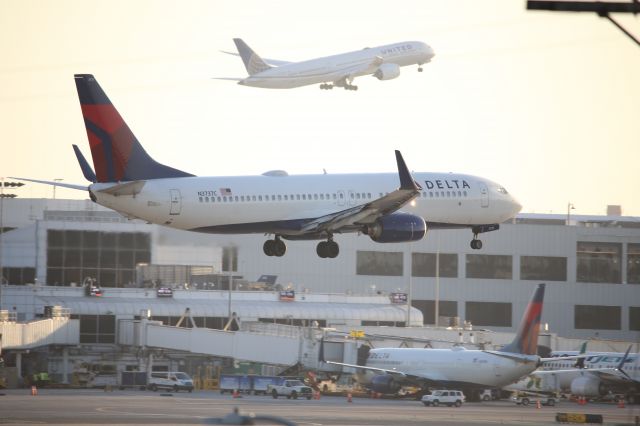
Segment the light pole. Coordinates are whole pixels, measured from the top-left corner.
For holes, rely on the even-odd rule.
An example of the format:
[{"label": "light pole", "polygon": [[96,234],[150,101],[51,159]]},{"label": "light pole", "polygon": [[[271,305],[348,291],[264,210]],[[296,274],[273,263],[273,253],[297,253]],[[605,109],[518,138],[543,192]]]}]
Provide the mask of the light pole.
[{"label": "light pole", "polygon": [[[56,197],[56,185],[53,185],[53,198],[55,201]],[[54,178],[54,182],[60,182],[64,179],[60,178]]]},{"label": "light pole", "polygon": [[435,294],[434,312],[435,318],[434,322],[437,329],[439,321],[439,268],[440,259],[439,247],[440,237],[438,232],[437,237],[436,262],[435,269],[436,267],[435,273],[436,277]]},{"label": "light pole", "polygon": [[566,225],[569,226],[570,224],[570,216],[571,210],[575,209],[575,207],[570,201],[567,206],[567,216]]}]

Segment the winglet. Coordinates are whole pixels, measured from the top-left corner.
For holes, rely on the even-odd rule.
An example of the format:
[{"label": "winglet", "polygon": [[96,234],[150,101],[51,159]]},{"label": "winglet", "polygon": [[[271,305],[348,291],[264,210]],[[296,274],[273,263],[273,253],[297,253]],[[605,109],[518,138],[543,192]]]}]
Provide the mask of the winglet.
[{"label": "winglet", "polygon": [[250,76],[272,68],[240,38],[234,38],[233,40],[237,48],[238,52],[242,59],[244,63],[245,67],[247,71]]},{"label": "winglet", "polygon": [[[582,357],[578,358],[575,364],[574,363],[574,368],[583,369],[585,366],[585,357]],[[580,355],[584,355],[586,351],[587,344],[586,340],[581,346],[579,353]]]},{"label": "winglet", "polygon": [[401,185],[399,189],[408,190],[416,190],[416,191],[421,189],[417,184],[412,177],[406,164],[399,150],[395,150],[399,176]]},{"label": "winglet", "polygon": [[630,345],[625,353],[625,354],[617,367],[618,370],[622,371],[624,364],[626,361],[628,357],[628,355],[632,347],[632,345]]},{"label": "winglet", "polygon": [[77,145],[73,144],[73,148],[78,161],[84,176],[87,180],[93,183],[97,183],[97,178],[94,172],[79,149]]}]

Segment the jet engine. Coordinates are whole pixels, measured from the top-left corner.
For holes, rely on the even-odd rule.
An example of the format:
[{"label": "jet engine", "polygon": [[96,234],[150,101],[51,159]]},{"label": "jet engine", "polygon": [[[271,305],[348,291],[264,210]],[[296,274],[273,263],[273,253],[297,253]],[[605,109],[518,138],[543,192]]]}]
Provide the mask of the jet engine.
[{"label": "jet engine", "polygon": [[396,78],[400,75],[400,68],[397,64],[389,63],[385,63],[380,65],[376,72],[375,71],[374,76],[380,80],[388,80]]},{"label": "jet engine", "polygon": [[373,377],[369,386],[372,390],[379,393],[388,394],[395,394],[400,390],[401,386],[400,384],[396,382],[392,376],[388,374],[381,374]]},{"label": "jet engine", "polygon": [[590,377],[582,376],[584,377],[579,377],[573,380],[571,384],[571,394],[582,396],[594,396],[605,395],[607,392],[607,390],[602,382],[598,378],[594,377]]},{"label": "jet engine", "polygon": [[424,219],[418,216],[405,213],[395,213],[378,218],[375,223],[366,227],[364,231],[372,240],[379,243],[400,242],[417,241],[422,239],[427,231],[427,226]]}]

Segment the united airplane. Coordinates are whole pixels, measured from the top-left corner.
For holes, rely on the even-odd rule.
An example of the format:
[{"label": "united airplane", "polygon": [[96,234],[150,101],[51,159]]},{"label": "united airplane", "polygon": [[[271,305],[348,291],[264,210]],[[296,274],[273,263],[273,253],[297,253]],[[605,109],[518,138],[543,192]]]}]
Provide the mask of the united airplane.
[{"label": "united airplane", "polygon": [[417,241],[423,238],[429,228],[470,228],[473,235],[471,247],[479,250],[483,245],[477,234],[498,230],[500,223],[513,217],[522,206],[500,185],[484,178],[461,174],[419,173],[411,175],[400,152],[396,151],[397,173],[359,174],[330,174],[290,176],[284,171],[271,171],[258,176],[197,177],[190,173],[158,163],[148,155],[92,75],[74,76],[95,169],[91,168],[77,146],[73,147],[85,178],[91,182],[88,186],[28,179],[32,181],[88,191],[91,200],[129,217],[183,230],[220,234],[237,234],[258,233],[273,236],[264,243],[263,250],[267,256],[283,256],[287,250],[284,240],[320,240],[315,251],[321,258],[335,258],[340,251],[334,236],[344,233],[361,233],[380,243]]},{"label": "united airplane", "polygon": [[480,389],[503,387],[530,373],[543,363],[568,358],[542,358],[537,355],[537,345],[545,288],[545,284],[539,284],[535,290],[522,318],[517,334],[511,343],[499,350],[468,350],[462,347],[455,347],[450,349],[402,348],[379,348],[370,350],[365,365],[357,365],[324,360],[323,348],[320,352],[320,360],[326,363],[355,368],[357,380],[374,391],[387,394],[397,393],[402,386],[439,387],[461,389],[474,400]]},{"label": "united airplane", "polygon": [[372,75],[380,80],[388,80],[396,78],[400,75],[400,67],[412,65],[418,65],[418,71],[422,71],[422,65],[430,62],[435,54],[432,48],[420,41],[410,41],[381,46],[298,62],[290,62],[262,58],[256,53],[240,38],[234,38],[234,42],[238,50],[238,54],[242,59],[249,76],[241,79],[229,78],[222,79],[237,80],[240,85],[264,88],[281,89],[287,89],[316,84],[320,84],[321,89],[331,89],[335,87],[342,87],[347,90],[358,90],[357,86],[352,84],[356,77],[367,75]]}]

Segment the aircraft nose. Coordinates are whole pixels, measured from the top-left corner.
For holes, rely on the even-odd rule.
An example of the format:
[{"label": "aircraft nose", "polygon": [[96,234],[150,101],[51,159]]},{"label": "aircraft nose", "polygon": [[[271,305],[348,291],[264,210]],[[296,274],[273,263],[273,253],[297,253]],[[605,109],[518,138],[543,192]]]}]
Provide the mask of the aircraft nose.
[{"label": "aircraft nose", "polygon": [[512,207],[513,215],[514,216],[521,211],[522,207],[522,206],[518,200],[514,197],[512,195],[511,199],[511,203]]}]

